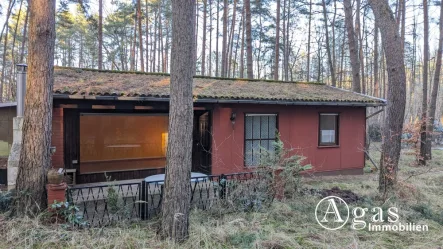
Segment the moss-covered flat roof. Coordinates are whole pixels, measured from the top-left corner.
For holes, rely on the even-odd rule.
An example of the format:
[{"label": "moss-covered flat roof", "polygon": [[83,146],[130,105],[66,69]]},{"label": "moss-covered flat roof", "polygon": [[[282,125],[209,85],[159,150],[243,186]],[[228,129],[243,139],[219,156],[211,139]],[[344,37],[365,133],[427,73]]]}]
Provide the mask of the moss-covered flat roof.
[{"label": "moss-covered flat roof", "polygon": [[[196,76],[194,79],[194,99],[199,100],[209,99],[214,100],[255,100],[271,102],[291,103],[304,102],[327,102],[358,103],[372,105],[385,105],[384,100],[360,94],[318,83],[296,82],[289,82],[262,80],[230,79]],[[68,95],[99,96],[140,97],[165,98],[169,98],[169,90],[170,78],[168,74],[113,71],[73,68],[55,67],[55,72],[54,93]]]}]

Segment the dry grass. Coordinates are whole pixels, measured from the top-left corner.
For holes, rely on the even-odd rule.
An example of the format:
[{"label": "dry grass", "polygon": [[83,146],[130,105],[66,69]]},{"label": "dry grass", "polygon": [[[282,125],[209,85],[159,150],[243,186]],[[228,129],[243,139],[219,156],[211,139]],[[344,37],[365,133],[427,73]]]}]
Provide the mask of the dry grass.
[{"label": "dry grass", "polygon": [[418,168],[411,165],[412,157],[403,154],[399,173],[400,187],[397,194],[384,203],[377,199],[377,173],[366,174],[362,176],[343,176],[307,178],[303,180],[304,187],[320,189],[337,186],[343,189],[349,189],[366,199],[361,205],[372,206],[395,206],[399,208],[401,221],[425,224],[429,225],[429,231],[421,233],[405,232],[379,232],[355,231],[346,226],[338,231],[326,231],[316,223],[314,215],[315,207],[320,198],[308,195],[298,195],[292,199],[288,199],[283,202],[275,202],[267,212],[221,214],[217,211],[205,212],[194,210],[190,219],[191,223],[190,238],[186,243],[179,245],[166,241],[160,240],[156,234],[156,221],[151,221],[146,223],[130,224],[122,224],[118,227],[111,227],[69,231],[55,225],[51,226],[43,225],[40,219],[28,219],[4,221],[0,221],[0,248],[438,248],[443,247],[443,172],[443,151],[434,151],[434,160],[428,168]]}]

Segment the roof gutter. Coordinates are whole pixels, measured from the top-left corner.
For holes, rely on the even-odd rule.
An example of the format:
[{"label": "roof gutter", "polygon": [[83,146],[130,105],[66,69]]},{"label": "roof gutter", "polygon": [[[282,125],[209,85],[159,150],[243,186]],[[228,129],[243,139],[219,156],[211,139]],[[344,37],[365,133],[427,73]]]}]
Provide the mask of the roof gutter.
[{"label": "roof gutter", "polygon": [[[267,100],[235,100],[213,99],[195,99],[194,102],[197,103],[225,104],[263,104],[286,105],[321,106],[343,106],[366,107],[373,107],[382,106],[386,105],[386,102],[380,103],[354,102],[330,101],[326,102],[314,101],[283,101],[275,100],[277,101]],[[89,95],[80,95],[58,94],[54,93],[53,96],[54,99],[63,99],[86,100],[98,100],[131,101],[142,101],[165,102],[169,102],[169,98],[163,97],[133,97],[111,96]]]},{"label": "roof gutter", "polygon": [[368,119],[379,114],[379,113],[383,112],[385,108],[384,107],[383,105],[382,108],[376,112],[375,112],[365,118]]}]

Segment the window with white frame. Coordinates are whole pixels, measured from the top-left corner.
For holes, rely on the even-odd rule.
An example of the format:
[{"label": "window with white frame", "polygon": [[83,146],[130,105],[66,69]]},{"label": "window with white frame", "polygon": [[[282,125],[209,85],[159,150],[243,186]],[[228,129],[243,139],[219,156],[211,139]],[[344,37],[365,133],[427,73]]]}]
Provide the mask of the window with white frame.
[{"label": "window with white frame", "polygon": [[260,163],[260,157],[264,149],[271,152],[274,151],[274,142],[276,138],[277,126],[277,114],[245,114],[245,155],[245,166],[258,166]]},{"label": "window with white frame", "polygon": [[335,146],[339,145],[339,114],[337,113],[320,113],[319,122],[319,146]]}]

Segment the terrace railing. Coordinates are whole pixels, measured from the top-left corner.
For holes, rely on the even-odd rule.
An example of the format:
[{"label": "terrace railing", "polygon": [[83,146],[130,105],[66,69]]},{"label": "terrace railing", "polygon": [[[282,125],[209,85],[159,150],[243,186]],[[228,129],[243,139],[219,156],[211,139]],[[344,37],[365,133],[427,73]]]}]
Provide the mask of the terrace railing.
[{"label": "terrace railing", "polygon": [[[150,219],[160,213],[164,189],[163,181],[156,181],[148,182],[142,181],[137,183],[128,183],[120,184],[111,182],[108,184],[96,186],[76,187],[70,187],[67,191],[68,201],[79,207],[82,216],[89,226],[102,226],[111,224],[125,220],[129,221]],[[252,179],[258,180],[258,174],[254,172],[241,173],[222,175],[211,175],[203,177],[195,177],[191,178],[190,186],[191,190],[191,208],[201,209],[205,210],[209,209],[221,199],[228,199],[238,186],[246,187],[250,191],[255,191],[255,183]]]}]

